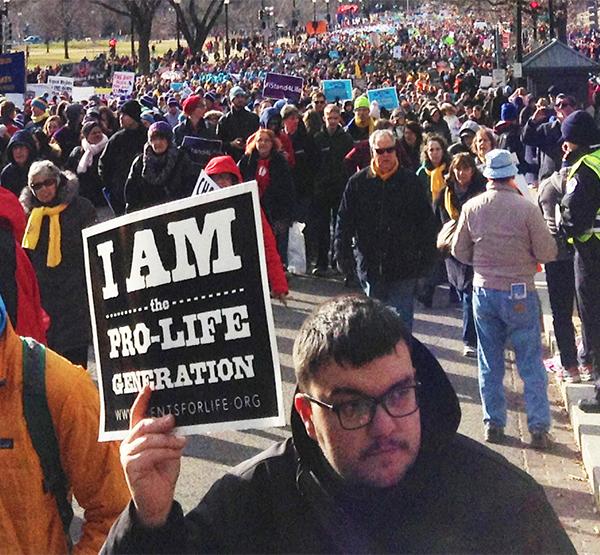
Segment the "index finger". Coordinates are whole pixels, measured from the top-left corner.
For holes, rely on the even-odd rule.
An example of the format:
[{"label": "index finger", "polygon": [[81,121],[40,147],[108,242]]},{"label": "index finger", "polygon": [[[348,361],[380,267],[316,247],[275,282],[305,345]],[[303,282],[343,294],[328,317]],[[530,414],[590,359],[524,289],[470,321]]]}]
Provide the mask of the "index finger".
[{"label": "index finger", "polygon": [[145,385],[143,389],[138,394],[131,408],[130,415],[130,429],[133,429],[139,421],[145,418],[149,406],[152,390],[149,385]]}]

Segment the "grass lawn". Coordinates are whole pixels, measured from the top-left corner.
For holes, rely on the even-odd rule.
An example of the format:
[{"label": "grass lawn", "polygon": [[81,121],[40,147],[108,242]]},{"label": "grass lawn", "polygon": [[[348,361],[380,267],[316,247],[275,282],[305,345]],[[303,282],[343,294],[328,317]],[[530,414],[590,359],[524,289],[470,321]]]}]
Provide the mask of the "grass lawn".
[{"label": "grass lawn", "polygon": [[[64,47],[62,42],[51,42],[48,53],[45,44],[29,45],[29,57],[27,63],[28,67],[32,68],[38,65],[42,66],[69,63],[77,63],[84,57],[92,59],[101,52],[108,54],[109,48],[107,39],[92,41],[73,41],[69,43],[69,59],[64,59]],[[151,44],[156,44],[156,53],[161,54],[171,48],[176,49],[176,39],[162,41],[152,41]],[[131,51],[130,41],[126,40],[122,40],[117,43],[117,55],[129,55]],[[15,45],[14,51],[25,50],[26,44]],[[136,41],[136,49],[139,47]]]}]

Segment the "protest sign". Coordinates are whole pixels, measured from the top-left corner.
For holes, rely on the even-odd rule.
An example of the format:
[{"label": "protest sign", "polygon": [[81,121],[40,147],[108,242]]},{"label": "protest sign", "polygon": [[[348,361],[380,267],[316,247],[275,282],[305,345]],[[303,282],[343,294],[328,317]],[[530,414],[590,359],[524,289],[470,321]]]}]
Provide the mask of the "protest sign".
[{"label": "protest sign", "polygon": [[112,94],[115,96],[127,96],[132,95],[135,81],[135,73],[129,72],[116,71],[113,75],[112,86]]},{"label": "protest sign", "polygon": [[492,78],[493,82],[492,86],[496,87],[499,86],[504,86],[506,83],[506,69],[493,69],[492,72]]},{"label": "protest sign", "polygon": [[393,47],[392,51],[392,55],[394,59],[401,59],[402,57],[402,49],[401,45],[397,45]]},{"label": "protest sign", "polygon": [[72,96],[74,85],[74,77],[52,76],[48,76],[47,81],[47,85],[52,89],[52,93],[59,95],[65,93],[69,95],[69,97]]},{"label": "protest sign", "polygon": [[0,54],[0,93],[25,93],[26,89],[25,57],[23,52],[15,52],[17,53]]},{"label": "protest sign", "polygon": [[191,195],[197,195],[219,190],[220,188],[217,183],[209,177],[204,170],[201,170],[200,174],[197,181],[193,191]]},{"label": "protest sign", "polygon": [[5,93],[5,98],[15,104],[15,106],[22,109],[24,106],[25,95],[22,93]]},{"label": "protest sign", "polygon": [[334,102],[339,101],[352,100],[352,81],[349,79],[341,79],[337,80],[322,80],[323,92],[328,102]]},{"label": "protest sign", "polygon": [[50,87],[46,84],[27,84],[26,90],[25,97],[31,99],[36,97],[40,97],[46,94],[51,97],[52,91]]},{"label": "protest sign", "polygon": [[83,100],[87,100],[88,99],[95,94],[95,87],[78,87],[73,87],[72,96],[73,102],[79,102]]},{"label": "protest sign", "polygon": [[84,229],[84,253],[101,403],[100,441],[122,439],[127,433],[130,407],[138,393],[147,383],[153,388],[148,416],[174,415],[178,433],[187,434],[209,431],[285,425],[280,371],[269,295],[257,184],[253,182],[149,208]]},{"label": "protest sign", "polygon": [[190,136],[185,136],[182,143],[182,148],[186,149],[192,161],[202,167],[204,167],[209,160],[216,155],[222,154],[223,148],[222,141]]},{"label": "protest sign", "polygon": [[395,87],[389,87],[387,88],[375,89],[367,91],[369,102],[377,101],[380,108],[384,108],[391,111],[399,106],[399,101],[396,89]]},{"label": "protest sign", "polygon": [[328,54],[329,58],[332,60],[336,60],[340,58],[340,55],[338,51],[336,50],[330,50]]},{"label": "protest sign", "polygon": [[304,80],[302,78],[288,75],[273,73],[267,73],[265,78],[263,90],[263,96],[267,98],[285,98],[294,101],[299,100],[302,94]]},{"label": "protest sign", "polygon": [[480,79],[480,88],[488,88],[492,86],[493,80],[492,76],[488,76],[482,75]]}]

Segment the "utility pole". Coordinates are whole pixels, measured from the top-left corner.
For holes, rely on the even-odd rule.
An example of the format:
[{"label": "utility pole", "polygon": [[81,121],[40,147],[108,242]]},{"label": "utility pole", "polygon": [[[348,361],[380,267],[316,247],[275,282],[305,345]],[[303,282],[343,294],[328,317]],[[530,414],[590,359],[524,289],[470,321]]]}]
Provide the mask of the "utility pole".
[{"label": "utility pole", "polygon": [[556,35],[555,30],[555,20],[553,0],[548,0],[548,6],[549,28],[549,35],[551,39],[555,38]]},{"label": "utility pole", "polygon": [[515,24],[516,44],[516,62],[521,64],[523,56],[522,30],[522,0],[517,0],[516,7],[516,20]]}]

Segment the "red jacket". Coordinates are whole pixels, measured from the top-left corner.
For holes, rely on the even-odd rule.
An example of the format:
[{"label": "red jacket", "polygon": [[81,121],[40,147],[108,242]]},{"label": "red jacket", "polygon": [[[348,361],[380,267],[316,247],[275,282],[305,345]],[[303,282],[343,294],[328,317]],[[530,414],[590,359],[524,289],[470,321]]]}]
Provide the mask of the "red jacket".
[{"label": "red jacket", "polygon": [[16,320],[13,324],[18,335],[35,338],[40,343],[46,344],[46,331],[49,326],[49,317],[42,308],[38,284],[35,272],[29,258],[21,246],[26,224],[26,217],[23,209],[16,196],[6,188],[0,186],[0,226],[10,230],[14,239],[13,245],[6,245],[6,249],[14,247],[16,263],[16,271],[12,283],[1,283],[2,287],[5,291],[16,290]]}]

